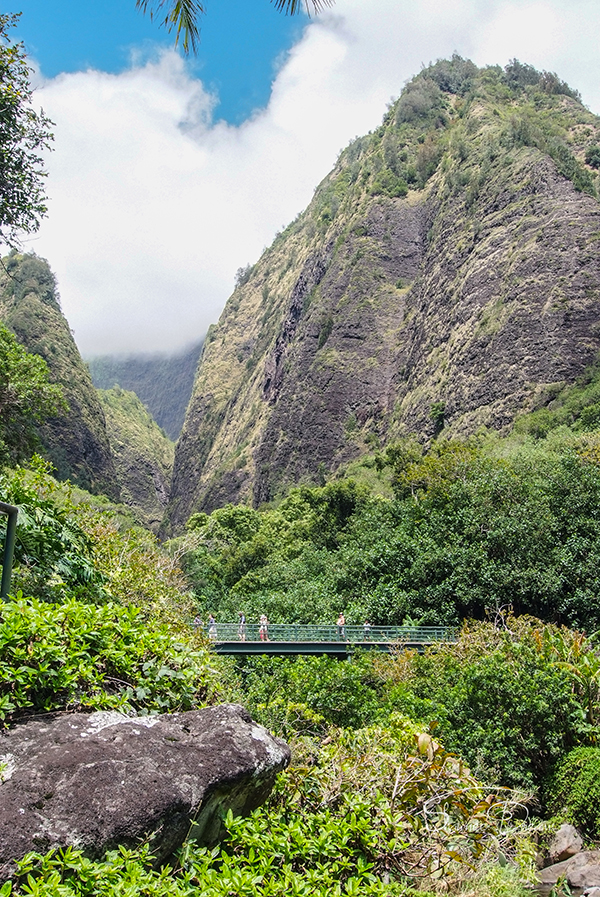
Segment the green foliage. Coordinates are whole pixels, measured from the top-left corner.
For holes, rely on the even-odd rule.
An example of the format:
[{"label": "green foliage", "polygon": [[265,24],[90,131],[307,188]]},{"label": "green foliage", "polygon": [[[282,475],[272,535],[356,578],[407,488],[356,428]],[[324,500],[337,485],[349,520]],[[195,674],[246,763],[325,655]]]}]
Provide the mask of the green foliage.
[{"label": "green foliage", "polygon": [[186,551],[183,564],[204,610],[233,621],[242,607],[250,618],[265,611],[273,622],[333,622],[343,608],[349,621],[402,624],[406,618],[422,624],[453,625],[466,617],[483,618],[487,609],[511,605],[515,611],[593,630],[600,625],[595,596],[599,587],[600,439],[569,432],[536,442],[519,436],[505,441],[490,438],[465,442],[438,439],[427,452],[413,440],[389,446],[371,460],[375,474],[391,482],[396,496],[392,501],[342,478],[321,488],[309,487],[293,490],[279,506],[258,511],[245,508],[237,512],[248,526],[244,533],[222,528],[221,514],[235,516],[232,508],[212,513],[178,550]]},{"label": "green foliage", "polygon": [[596,190],[593,179],[589,172],[575,157],[560,134],[555,133],[555,128],[544,112],[530,108],[512,116],[507,130],[503,136],[503,141],[506,146],[528,146],[535,147],[541,151],[548,154],[554,161],[560,174],[569,179],[577,190],[596,197]]},{"label": "green foliage", "polygon": [[434,64],[423,70],[422,75],[436,83],[442,91],[461,96],[465,95],[471,90],[478,72],[477,66],[470,60],[465,59],[454,53],[450,59],[439,60]]},{"label": "green foliage", "polygon": [[397,124],[408,122],[412,123],[419,120],[429,121],[443,118],[444,102],[442,91],[435,81],[422,74],[412,80],[405,88],[397,104],[395,118]]},{"label": "green foliage", "polygon": [[405,196],[408,192],[408,185],[404,179],[395,175],[389,168],[383,168],[376,176],[373,181],[371,188],[371,194],[376,195],[380,194],[392,198]]},{"label": "green foliage", "polygon": [[[424,723],[436,721],[438,735],[450,749],[457,751],[484,780],[525,788],[541,788],[555,766],[575,744],[594,735],[595,730],[586,722],[586,699],[573,693],[571,675],[558,663],[554,643],[556,631],[534,620],[507,618],[499,629],[491,623],[472,624],[464,629],[456,646],[442,646],[423,655],[406,652],[390,663],[377,661],[378,671],[387,683],[390,704]],[[585,654],[594,653],[589,645]]]},{"label": "green foliage", "polygon": [[369,724],[385,714],[381,683],[377,683],[368,657],[345,664],[328,657],[300,657],[295,659],[263,658],[248,659],[242,671],[245,701],[256,719],[286,737],[308,732],[319,733],[331,725],[356,728]]},{"label": "green foliage", "polygon": [[517,92],[530,87],[538,87],[542,92],[552,95],[563,95],[579,101],[581,100],[579,92],[571,88],[554,73],[546,71],[538,71],[533,66],[521,63],[518,59],[512,59],[504,70],[504,80],[513,90]]},{"label": "green foliage", "polygon": [[62,388],[50,382],[47,364],[41,357],[28,353],[5,326],[0,322],[0,461],[10,461],[14,463],[29,456],[39,442],[35,424],[66,408]]},{"label": "green foliage", "polygon": [[542,398],[542,407],[528,414],[523,415],[515,420],[515,430],[520,433],[527,433],[537,438],[544,438],[553,430],[562,426],[570,426],[576,431],[586,431],[598,429],[600,422],[600,366],[594,364],[573,384],[558,384]]},{"label": "green foliage", "polygon": [[0,718],[13,717],[28,711],[43,712],[62,709],[78,710],[115,708],[127,712],[161,712],[191,709],[206,701],[208,680],[206,653],[187,644],[174,642],[172,632],[167,629],[148,626],[148,618],[138,609],[109,603],[103,606],[94,606],[71,599],[58,606],[23,597],[19,593],[14,600],[2,605],[0,619]]},{"label": "green foliage", "polygon": [[597,840],[600,836],[600,747],[577,747],[566,756],[556,771],[550,786],[548,800],[549,808],[565,820],[576,826],[587,838]]},{"label": "green foliage", "polygon": [[49,474],[45,462],[35,457],[30,470],[20,468],[0,475],[0,494],[3,499],[19,507],[13,586],[46,601],[59,602],[75,597],[90,603],[112,601],[142,607],[149,618],[171,626],[173,631],[185,631],[187,620],[193,616],[194,606],[176,556],[170,555],[160,548],[155,537],[142,529],[132,527],[130,521],[107,508],[93,507],[83,494],[76,503],[71,487],[58,484]]},{"label": "green foliage", "polygon": [[585,157],[586,164],[595,169],[600,169],[600,146],[595,145],[587,148],[586,152]]},{"label": "green foliage", "polygon": [[32,91],[29,81],[30,70],[26,61],[23,45],[11,43],[9,30],[17,24],[18,16],[11,14],[0,14],[0,150],[2,162],[0,172],[0,240],[9,245],[17,245],[21,233],[32,233],[38,229],[40,220],[46,212],[43,179],[45,175],[40,154],[51,142],[50,121],[42,114],[36,113],[31,105]]},{"label": "green foliage", "polygon": [[500,848],[512,857],[519,839],[511,815],[521,807],[517,795],[497,789],[490,791],[475,780],[458,760],[400,716],[387,729],[373,728],[350,732],[334,732],[322,743],[307,738],[297,745],[295,765],[282,776],[266,807],[245,818],[226,817],[227,836],[221,845],[209,850],[188,843],[181,852],[176,866],[153,871],[147,849],[111,851],[103,861],[91,862],[72,849],[43,857],[32,853],[18,864],[14,894],[101,895],[134,894],[217,897],[234,894],[261,897],[329,897],[333,895],[352,897],[431,897],[413,887],[465,877]]},{"label": "green foliage", "polygon": [[103,587],[104,578],[93,565],[93,543],[76,518],[68,492],[61,489],[48,473],[46,464],[35,456],[31,470],[20,468],[0,475],[0,493],[4,500],[18,507],[13,586],[41,598],[50,601],[61,601],[67,597],[86,595],[87,600],[102,600],[106,597]]}]

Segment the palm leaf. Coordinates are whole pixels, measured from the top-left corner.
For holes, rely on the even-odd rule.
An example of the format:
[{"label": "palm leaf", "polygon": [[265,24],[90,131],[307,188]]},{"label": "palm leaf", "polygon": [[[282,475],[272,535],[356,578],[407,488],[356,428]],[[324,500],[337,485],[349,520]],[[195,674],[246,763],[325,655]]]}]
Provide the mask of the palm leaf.
[{"label": "palm leaf", "polygon": [[295,15],[305,10],[310,16],[310,6],[314,12],[316,14],[333,5],[334,0],[272,0],[276,9],[290,15]]},{"label": "palm leaf", "polygon": [[166,27],[169,32],[175,29],[175,43],[177,46],[181,38],[182,47],[185,54],[197,51],[200,33],[199,26],[199,16],[205,12],[203,3],[198,0],[157,0],[153,3],[149,0],[136,0],[136,7],[145,13],[149,11],[151,20],[159,18],[160,24]]},{"label": "palm leaf", "polygon": [[[200,37],[199,18],[206,11],[202,0],[144,0],[136,0],[136,8],[149,13],[152,20],[158,18],[161,25],[165,26],[169,32],[175,29],[175,45],[179,44],[180,38],[184,53],[196,52]],[[333,5],[334,0],[272,0],[277,10],[290,15],[295,15],[305,10],[310,14],[311,9],[315,14]]]}]

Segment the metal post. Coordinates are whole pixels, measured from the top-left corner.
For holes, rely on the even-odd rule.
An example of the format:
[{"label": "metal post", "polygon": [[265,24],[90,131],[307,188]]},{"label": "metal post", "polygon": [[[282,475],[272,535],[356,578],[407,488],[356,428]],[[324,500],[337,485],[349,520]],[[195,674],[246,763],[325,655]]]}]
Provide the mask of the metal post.
[{"label": "metal post", "polygon": [[0,600],[6,601],[10,587],[15,543],[16,539],[16,530],[18,511],[17,507],[0,501],[0,512],[6,514],[8,517],[2,564],[2,577],[0,589]]}]

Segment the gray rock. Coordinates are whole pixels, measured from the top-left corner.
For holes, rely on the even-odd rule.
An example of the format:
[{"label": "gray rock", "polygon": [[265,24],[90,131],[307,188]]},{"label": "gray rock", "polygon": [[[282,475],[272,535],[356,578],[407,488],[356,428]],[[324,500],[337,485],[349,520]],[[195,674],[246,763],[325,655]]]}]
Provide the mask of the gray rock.
[{"label": "gray rock", "polygon": [[0,741],[0,878],[5,878],[13,870],[13,861],[31,850],[45,852],[53,847],[76,846],[93,858],[118,845],[134,846],[147,838],[158,861],[167,858],[184,840],[193,826],[192,836],[208,844],[220,836],[223,815],[231,808],[236,815],[250,812],[267,798],[277,773],[289,763],[289,747],[256,723],[240,705],[225,705],[191,712],[133,719],[112,711],[87,714],[55,714],[17,724]]},{"label": "gray rock", "polygon": [[549,856],[552,863],[556,863],[565,860],[581,851],[583,846],[582,838],[573,826],[568,824],[563,824],[557,831],[549,847]]},{"label": "gray rock", "polygon": [[583,851],[568,859],[545,868],[539,872],[539,883],[544,891],[554,886],[560,878],[564,878],[571,889],[582,891],[589,888],[600,887],[600,851]]}]

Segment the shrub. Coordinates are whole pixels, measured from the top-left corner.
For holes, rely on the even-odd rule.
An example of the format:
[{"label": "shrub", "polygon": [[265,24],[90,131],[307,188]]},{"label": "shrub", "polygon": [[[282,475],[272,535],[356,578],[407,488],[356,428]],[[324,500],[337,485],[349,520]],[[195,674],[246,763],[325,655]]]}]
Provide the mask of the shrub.
[{"label": "shrub", "polygon": [[558,768],[552,780],[549,791],[548,804],[550,810],[575,826],[587,837],[595,840],[600,837],[600,747],[578,747],[569,753]]},{"label": "shrub", "polygon": [[206,651],[190,642],[175,642],[171,630],[149,626],[146,616],[137,608],[119,606],[111,603],[101,606],[85,604],[72,599],[59,607],[19,595],[12,601],[0,606],[0,719],[11,718],[30,711],[83,710],[115,708],[130,713],[162,712],[191,709],[206,703],[209,690],[209,677]]},{"label": "shrub", "polygon": [[586,151],[585,158],[586,164],[595,169],[600,169],[600,146],[596,145],[589,147]]}]

